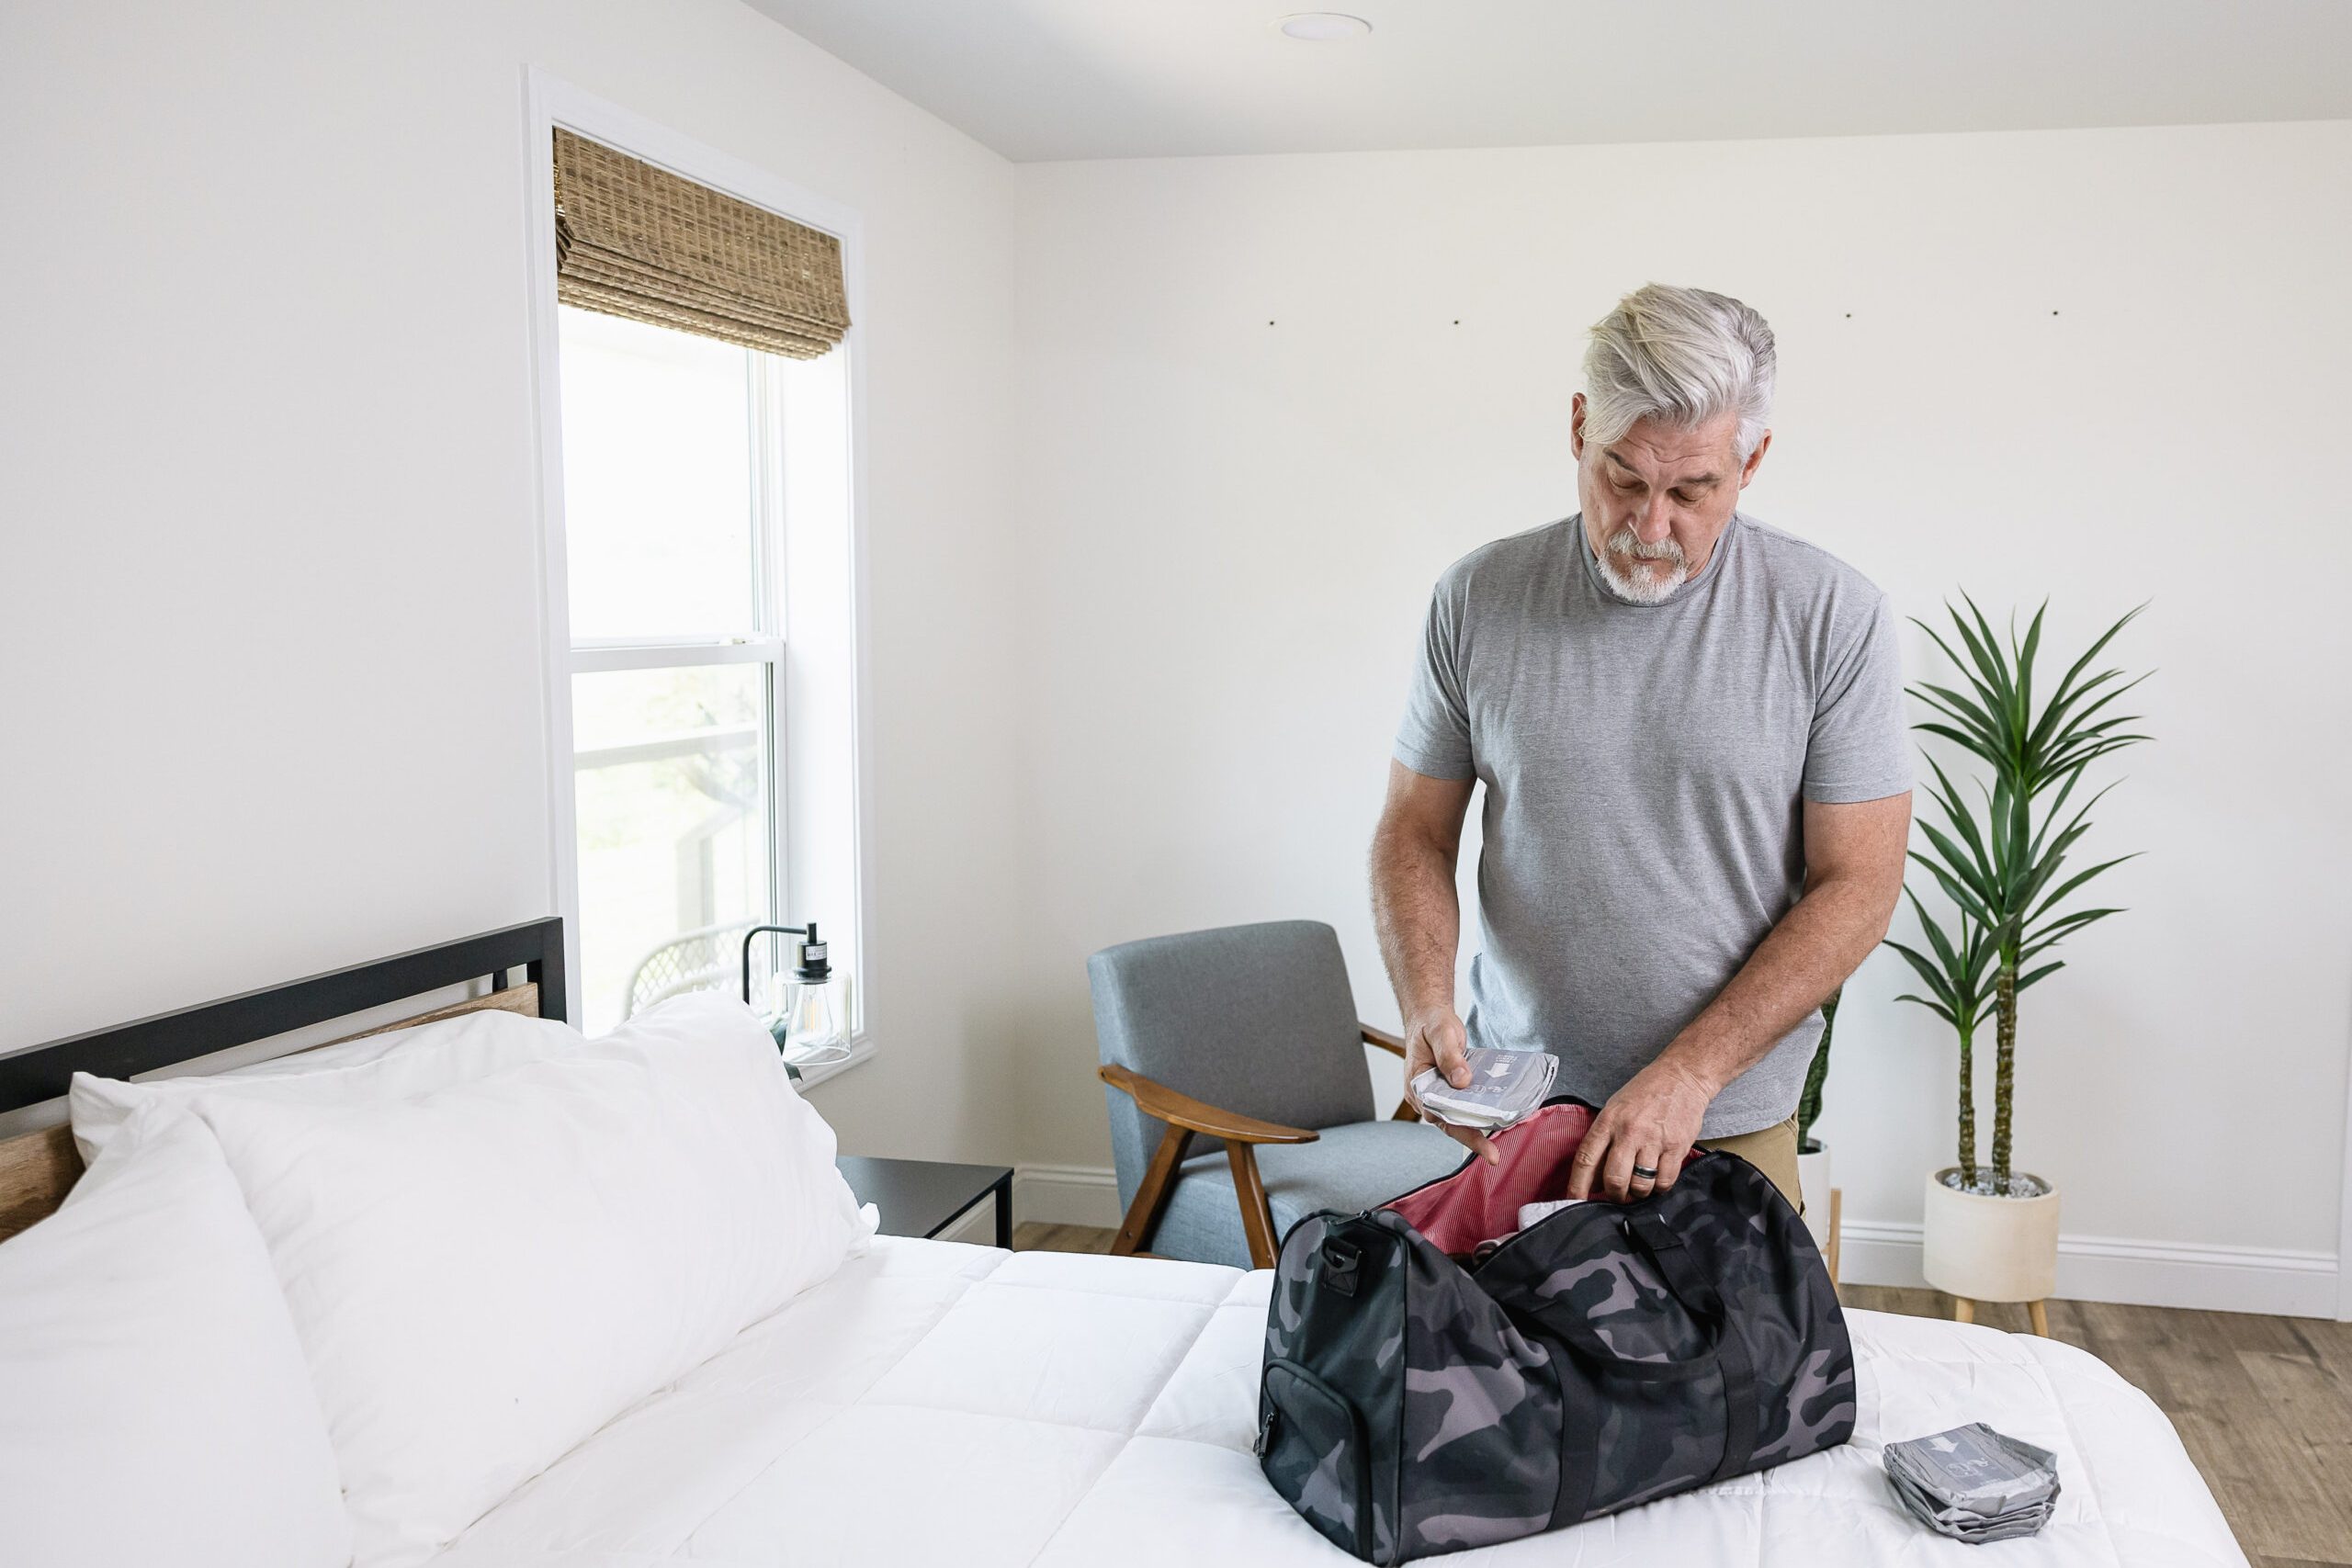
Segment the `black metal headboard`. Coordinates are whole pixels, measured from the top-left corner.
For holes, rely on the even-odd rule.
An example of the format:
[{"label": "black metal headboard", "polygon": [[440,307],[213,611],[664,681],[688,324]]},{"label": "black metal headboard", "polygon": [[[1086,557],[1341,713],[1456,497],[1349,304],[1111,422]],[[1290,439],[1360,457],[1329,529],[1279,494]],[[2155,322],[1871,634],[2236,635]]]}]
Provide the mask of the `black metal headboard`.
[{"label": "black metal headboard", "polygon": [[122,1078],[487,976],[494,991],[507,988],[512,970],[522,969],[538,988],[539,1016],[564,1020],[564,942],[561,918],[549,917],[82,1034],[0,1055],[0,1112],[64,1096],[75,1071]]}]

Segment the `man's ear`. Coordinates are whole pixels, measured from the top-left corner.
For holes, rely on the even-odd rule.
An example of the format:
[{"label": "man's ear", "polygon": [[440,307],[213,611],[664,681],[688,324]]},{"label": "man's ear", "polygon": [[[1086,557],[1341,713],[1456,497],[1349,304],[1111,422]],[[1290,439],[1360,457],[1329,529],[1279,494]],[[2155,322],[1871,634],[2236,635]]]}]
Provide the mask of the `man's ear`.
[{"label": "man's ear", "polygon": [[1587,401],[1585,394],[1578,392],[1573,395],[1571,423],[1571,444],[1573,456],[1580,461],[1584,448],[1584,430],[1587,410]]},{"label": "man's ear", "polygon": [[1767,430],[1744,464],[1740,479],[1740,487],[1743,491],[1751,483],[1758,469],[1771,441],[1771,432]]}]

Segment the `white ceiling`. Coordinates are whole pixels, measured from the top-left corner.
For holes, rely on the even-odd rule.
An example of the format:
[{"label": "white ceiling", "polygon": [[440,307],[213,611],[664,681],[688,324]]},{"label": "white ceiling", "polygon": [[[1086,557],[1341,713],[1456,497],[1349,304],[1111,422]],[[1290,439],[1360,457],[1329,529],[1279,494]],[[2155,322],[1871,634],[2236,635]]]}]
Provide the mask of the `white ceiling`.
[{"label": "white ceiling", "polygon": [[1014,161],[2194,123],[2352,117],[2352,0],[1326,0],[1373,23],[1370,37],[1334,44],[1292,41],[1275,25],[1299,0],[749,0],[757,8]]}]

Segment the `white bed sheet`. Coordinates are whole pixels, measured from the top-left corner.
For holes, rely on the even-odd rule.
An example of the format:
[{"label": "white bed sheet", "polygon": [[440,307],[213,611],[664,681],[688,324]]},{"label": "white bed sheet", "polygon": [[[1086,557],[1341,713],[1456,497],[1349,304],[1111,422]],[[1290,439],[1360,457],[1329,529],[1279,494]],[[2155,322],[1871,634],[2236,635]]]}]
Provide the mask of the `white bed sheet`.
[{"label": "white bed sheet", "polygon": [[[1351,1562],[1301,1522],[1266,1484],[1250,1452],[1269,1274],[1173,1262],[1033,1253],[890,1238],[750,1330],[713,1359],[628,1412],[526,1485],[435,1559],[435,1568],[775,1568],[857,1563],[863,1568],[1322,1565]],[[1948,1562],[2017,1568],[2244,1564],[2245,1560],[2169,1424],[2154,1404],[2092,1356],[2058,1343],[1956,1324],[1853,1311],[1860,1407],[1855,1440],[1839,1450],[1570,1529],[1446,1559],[1465,1568],[1623,1564],[1832,1568]],[[2053,1520],[2033,1540],[1982,1550],[1937,1538],[1899,1513],[1882,1479],[1880,1445],[1977,1418],[2057,1453],[2064,1489]]]}]

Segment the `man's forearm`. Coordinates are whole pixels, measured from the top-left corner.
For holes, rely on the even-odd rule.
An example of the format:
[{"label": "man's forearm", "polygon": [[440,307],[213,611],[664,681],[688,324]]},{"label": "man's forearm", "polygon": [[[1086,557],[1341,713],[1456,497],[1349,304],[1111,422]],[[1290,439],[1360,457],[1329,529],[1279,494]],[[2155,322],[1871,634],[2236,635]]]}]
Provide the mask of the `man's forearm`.
[{"label": "man's forearm", "polygon": [[1844,982],[1885,934],[1892,906],[1873,878],[1844,877],[1828,879],[1808,889],[1768,935],[1716,998],[1669,1044],[1657,1060],[1690,1071],[1714,1094],[1770,1053],[1773,1046]]},{"label": "man's forearm", "polygon": [[1385,829],[1375,835],[1371,860],[1375,924],[1384,962],[1402,1013],[1408,1022],[1420,1011],[1452,1007],[1460,920],[1459,900],[1455,882],[1455,849],[1416,832]]}]

